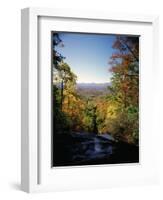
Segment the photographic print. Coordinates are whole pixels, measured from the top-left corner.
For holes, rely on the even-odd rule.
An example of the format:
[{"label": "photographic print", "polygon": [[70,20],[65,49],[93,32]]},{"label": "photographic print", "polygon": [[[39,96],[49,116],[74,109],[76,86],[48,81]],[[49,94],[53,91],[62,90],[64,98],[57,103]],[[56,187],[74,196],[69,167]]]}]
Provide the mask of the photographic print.
[{"label": "photographic print", "polygon": [[75,166],[132,163],[139,163],[139,36],[131,35],[104,34],[86,33],[53,32],[52,33],[52,111],[52,167]]}]

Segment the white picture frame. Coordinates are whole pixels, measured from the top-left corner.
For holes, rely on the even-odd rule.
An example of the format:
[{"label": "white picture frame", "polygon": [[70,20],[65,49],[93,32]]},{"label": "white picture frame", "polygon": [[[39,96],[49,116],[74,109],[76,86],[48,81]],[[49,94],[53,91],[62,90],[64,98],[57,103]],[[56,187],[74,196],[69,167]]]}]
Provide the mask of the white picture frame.
[{"label": "white picture frame", "polygon": [[[157,93],[158,51],[158,16],[146,16],[122,14],[112,13],[80,11],[72,10],[59,10],[43,8],[26,8],[22,10],[21,32],[22,34],[21,43],[21,54],[22,52],[21,61],[22,71],[21,75],[22,79],[21,84],[22,100],[21,108],[22,112],[21,135],[21,186],[22,190],[28,192],[69,190],[74,189],[105,188],[117,186],[134,185],[154,184],[158,183],[159,178],[158,169],[158,162],[159,158],[157,141],[158,133],[157,121],[156,113],[154,109],[154,105],[157,100]],[[142,35],[141,48],[141,77],[140,94],[142,97],[140,104],[141,114],[140,128],[143,133],[140,136],[140,160],[139,164],[133,165],[129,164],[121,165],[74,167],[52,169],[50,162],[51,155],[50,127],[49,123],[50,119],[50,88],[48,89],[51,83],[50,78],[51,71],[46,72],[43,65],[48,65],[50,70],[50,53],[49,38],[48,34],[56,28],[61,31],[72,31],[87,32],[110,33],[131,34]],[[149,100],[151,87],[155,94]],[[152,117],[149,117],[149,106],[151,106],[151,113]],[[44,59],[39,59],[42,54],[46,55]],[[40,48],[44,46],[44,51]],[[109,27],[112,27],[112,33]],[[48,134],[45,135],[46,129]],[[148,70],[145,66],[148,65]],[[41,74],[44,73],[44,78]],[[45,109],[45,104],[48,107]]]}]

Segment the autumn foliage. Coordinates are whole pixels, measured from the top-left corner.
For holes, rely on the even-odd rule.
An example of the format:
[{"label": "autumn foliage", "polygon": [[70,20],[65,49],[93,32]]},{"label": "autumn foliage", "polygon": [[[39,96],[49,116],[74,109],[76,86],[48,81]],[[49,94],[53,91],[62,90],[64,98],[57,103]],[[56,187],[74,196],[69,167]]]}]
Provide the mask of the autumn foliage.
[{"label": "autumn foliage", "polygon": [[111,83],[108,87],[106,93],[99,94],[94,91],[89,95],[82,94],[77,87],[77,76],[72,71],[70,66],[64,62],[64,57],[56,51],[55,47],[59,45],[64,45],[64,41],[61,41],[59,34],[55,33],[53,36],[53,109],[53,134],[69,134],[72,132],[84,132],[98,134],[110,134],[118,141],[124,141],[138,145],[139,139],[139,38],[132,36],[117,36],[112,47],[114,52],[108,61],[108,73],[112,73]]}]

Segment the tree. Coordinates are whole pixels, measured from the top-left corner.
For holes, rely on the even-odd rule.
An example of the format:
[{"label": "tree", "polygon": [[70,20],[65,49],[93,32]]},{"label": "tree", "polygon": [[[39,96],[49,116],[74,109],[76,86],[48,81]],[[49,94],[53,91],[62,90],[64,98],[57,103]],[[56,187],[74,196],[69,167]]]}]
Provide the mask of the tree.
[{"label": "tree", "polygon": [[60,123],[61,129],[62,130],[58,132],[60,132],[67,127],[67,132],[71,131],[70,130],[70,128],[76,130],[80,128],[78,127],[82,127],[82,123],[83,115],[82,115],[84,104],[82,100],[77,93],[76,88],[76,83],[77,77],[72,71],[70,67],[67,63],[64,62],[65,57],[60,54],[57,50],[57,46],[60,47],[64,47],[63,43],[58,33],[54,33],[53,36],[53,84],[55,89],[55,93],[53,94],[54,102],[53,101],[54,108],[54,112],[55,114],[54,119],[59,120],[63,118],[64,122],[59,122],[65,125],[63,128],[61,124]]},{"label": "tree", "polygon": [[60,38],[58,33],[54,33],[52,37],[53,45],[53,53],[52,51],[53,55],[53,64],[56,69],[58,68],[59,63],[60,63],[66,58],[62,55],[57,51],[56,52],[56,47],[59,46],[63,47],[64,46],[62,40]]},{"label": "tree", "polygon": [[58,67],[57,67],[55,75],[54,74],[55,80],[57,85],[60,84],[60,92],[61,90],[60,95],[61,93],[60,98],[61,96],[60,100],[60,104],[61,110],[62,110],[64,98],[65,98],[64,91],[65,90],[69,90],[69,94],[72,91],[74,91],[74,88],[76,84],[76,79],[77,79],[76,75],[72,72],[68,64],[63,62],[62,61],[59,65],[58,63]]},{"label": "tree", "polygon": [[70,121],[68,117],[65,113],[62,112],[63,91],[63,85],[61,86],[62,88],[62,93],[61,90],[58,84],[58,78],[63,76],[62,75],[64,70],[62,66],[61,65],[63,62],[64,58],[56,49],[57,46],[61,46],[62,47],[64,46],[62,41],[58,33],[54,33],[52,37],[53,45],[53,85],[53,133],[58,134],[63,133],[61,134],[68,132],[70,129]]},{"label": "tree", "polygon": [[112,73],[112,84],[109,88],[110,93],[108,97],[111,104],[117,105],[115,111],[117,117],[111,121],[114,134],[120,139],[125,140],[128,142],[132,142],[137,143],[138,141],[138,126],[139,96],[139,38],[135,37],[117,36],[115,43],[114,41],[113,47],[116,51],[112,56],[110,60],[111,69],[110,70]]}]

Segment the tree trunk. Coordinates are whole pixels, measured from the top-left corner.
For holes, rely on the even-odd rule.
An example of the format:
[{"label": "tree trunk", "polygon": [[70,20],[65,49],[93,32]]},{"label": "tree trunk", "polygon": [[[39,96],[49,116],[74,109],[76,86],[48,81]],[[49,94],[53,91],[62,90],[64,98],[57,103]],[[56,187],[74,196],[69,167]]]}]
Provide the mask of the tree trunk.
[{"label": "tree trunk", "polygon": [[96,113],[96,108],[97,110],[96,105],[93,109],[93,113],[94,111],[93,116],[93,133],[98,134],[97,122],[96,121],[97,116]]},{"label": "tree trunk", "polygon": [[61,108],[61,112],[62,111],[63,103],[63,89],[64,91],[63,79],[61,82],[61,106],[60,104]]}]

